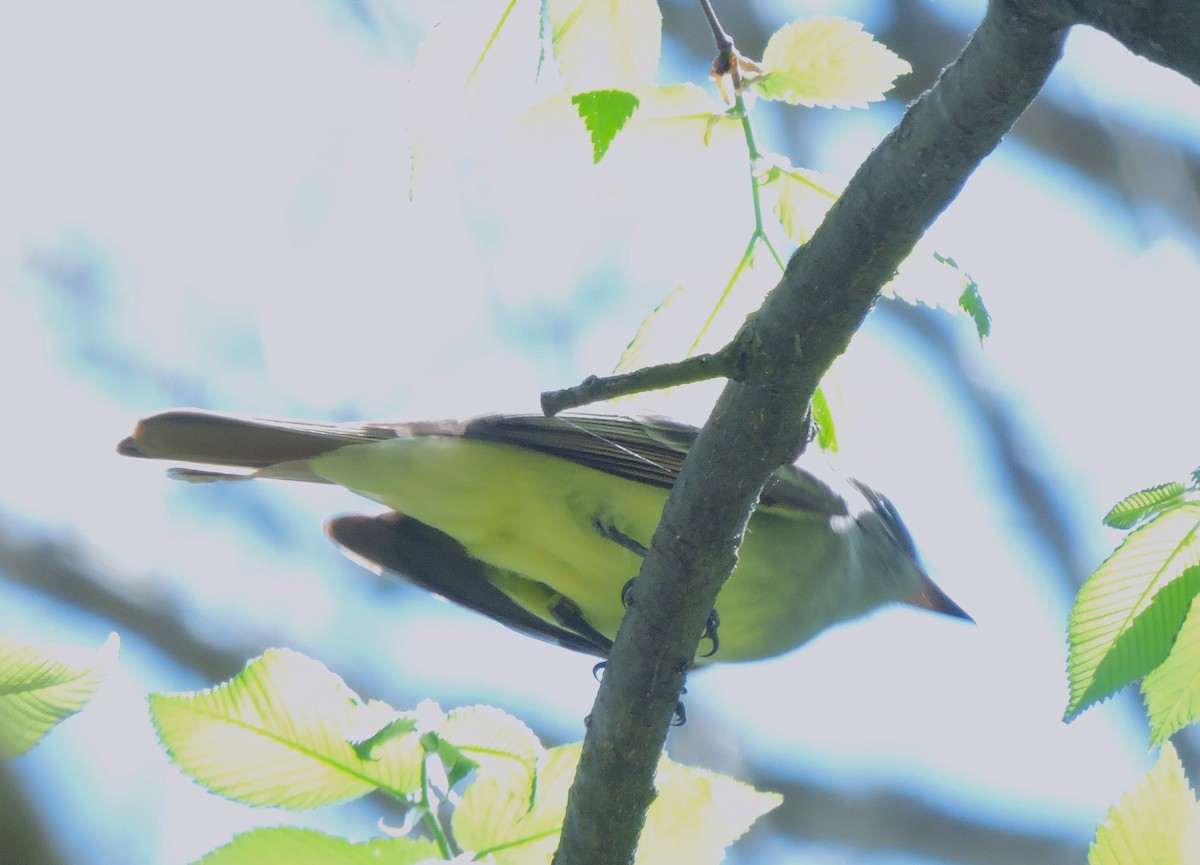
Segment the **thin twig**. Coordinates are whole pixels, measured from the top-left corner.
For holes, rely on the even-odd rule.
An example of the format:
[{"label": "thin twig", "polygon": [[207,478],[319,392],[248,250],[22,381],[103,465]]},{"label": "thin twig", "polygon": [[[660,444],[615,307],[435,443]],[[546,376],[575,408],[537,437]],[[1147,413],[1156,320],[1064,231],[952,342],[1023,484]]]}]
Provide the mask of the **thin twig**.
[{"label": "thin twig", "polygon": [[699,0],[700,5],[704,12],[712,30],[718,53],[722,55],[732,55],[735,51],[733,39],[722,27],[709,0]]},{"label": "thin twig", "polygon": [[541,406],[545,416],[552,416],[562,411],[595,402],[717,378],[740,380],[744,366],[741,361],[740,343],[736,340],[715,353],[698,355],[680,361],[663,364],[605,377],[589,376],[576,386],[564,389],[541,393]]}]

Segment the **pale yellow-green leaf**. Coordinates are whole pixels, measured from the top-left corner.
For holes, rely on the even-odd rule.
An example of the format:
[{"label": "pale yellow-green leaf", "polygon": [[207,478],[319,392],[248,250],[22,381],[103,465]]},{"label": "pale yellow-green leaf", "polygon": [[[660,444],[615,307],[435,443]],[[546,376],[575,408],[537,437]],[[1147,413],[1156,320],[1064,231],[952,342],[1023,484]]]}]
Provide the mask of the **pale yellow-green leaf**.
[{"label": "pale yellow-green leaf", "polygon": [[865,107],[868,102],[881,100],[897,77],[912,70],[910,66],[862,30],[860,23],[838,18],[814,18],[794,22],[784,26],[769,38],[762,61],[763,75],[753,80],[752,88],[764,98],[811,106],[834,107]]},{"label": "pale yellow-green leaf", "polygon": [[714,865],[724,859],[725,849],[745,833],[754,821],[782,803],[780,794],[762,792],[727,776],[675,763],[664,756],[659,763],[655,782],[658,794],[647,813],[647,820],[639,841],[635,865],[655,865],[666,862],[685,862],[691,865]]},{"label": "pale yellow-green leaf", "polygon": [[0,637],[0,757],[16,756],[29,750],[58,723],[82,709],[102,682],[114,664],[119,650],[119,638],[114,632],[103,645],[95,649],[71,646],[29,644],[10,637]]},{"label": "pale yellow-green leaf", "polygon": [[1068,627],[1070,696],[1066,716],[1069,720],[1092,703],[1148,673],[1165,660],[1192,597],[1200,587],[1200,569],[1185,573],[1200,562],[1200,503],[1191,502],[1162,514],[1130,533],[1113,554],[1089,577],[1076,598]]},{"label": "pale yellow-green leaf", "polygon": [[[514,155],[496,164],[496,170],[513,171],[513,164],[528,164],[537,170],[530,182],[544,183],[546,177],[552,177],[556,188],[571,189],[574,195],[608,197],[629,189],[649,186],[655,199],[649,204],[670,213],[677,222],[683,212],[693,224],[704,216],[700,209],[687,203],[686,196],[702,197],[694,178],[706,177],[705,193],[718,183],[744,197],[744,139],[739,122],[723,113],[707,92],[691,84],[668,87],[649,87],[634,93],[639,105],[613,141],[603,160],[596,165],[593,142],[580,117],[579,107],[568,93],[557,93],[538,102],[520,117],[511,137],[505,140],[503,152]],[[663,242],[683,243],[670,233],[654,239],[658,258],[664,257]],[[696,232],[686,221],[678,233],[694,239]],[[688,266],[698,257],[693,241]]]},{"label": "pale yellow-green leaf", "polygon": [[195,865],[385,865],[412,865],[442,858],[436,844],[426,839],[400,838],[383,838],[358,843],[312,830],[292,827],[270,827],[252,830],[236,836],[228,843],[197,860]]},{"label": "pale yellow-green leaf", "polygon": [[161,740],[176,765],[211,791],[249,804],[304,809],[355,798],[381,786],[400,796],[418,789],[420,764],[404,763],[415,756],[409,737],[396,737],[373,751],[369,759],[360,758],[350,742],[361,741],[365,731],[381,727],[396,712],[378,701],[363,703],[338,676],[319,663],[291,650],[273,649],[249,663],[237,677],[220,686],[195,693],[150,695],[151,715]]},{"label": "pale yellow-green leaf", "polygon": [[749,250],[723,283],[679,286],[642,323],[617,365],[616,371],[621,372],[638,367],[678,360],[698,354],[716,351],[732,339],[748,314],[757,309],[768,291],[778,283],[781,273],[768,251],[757,246]]},{"label": "pale yellow-green leaf", "polygon": [[[744,137],[739,121],[724,112],[706,91],[692,84],[678,84],[664,87],[645,87],[634,92],[638,106],[614,144],[623,148],[631,147],[630,140],[636,138],[642,152],[656,150],[670,152],[685,165],[689,165],[689,152],[699,154],[718,144],[723,145],[722,156],[728,159],[727,146],[735,143],[739,157],[744,154]],[[545,146],[574,145],[582,154],[592,155],[589,139],[581,133],[578,107],[569,94],[559,93],[544,99],[524,114],[520,120],[522,128],[534,133]],[[655,163],[642,161],[637,166],[644,177],[646,165]],[[579,162],[591,169],[594,159]],[[740,163],[735,169],[745,171]]]},{"label": "pale yellow-green leaf", "polygon": [[[704,192],[725,186],[725,178],[737,178],[740,193],[744,189],[745,139],[740,121],[725,112],[706,91],[692,84],[679,84],[665,87],[648,87],[636,92],[638,108],[613,145],[613,153],[620,151],[622,161],[613,166],[629,175],[629,182],[644,184],[650,181],[652,193],[670,195],[674,186],[687,181],[695,189],[696,176],[705,177]],[[712,220],[729,221],[724,211],[690,213],[693,219],[707,217]],[[667,203],[686,213],[689,206],[681,196],[673,196]],[[658,186],[667,178],[678,178],[674,183]],[[655,171],[647,175],[646,166],[656,166]],[[605,161],[613,162],[613,155]]]},{"label": "pale yellow-green leaf", "polygon": [[762,243],[756,243],[745,255],[722,288],[714,304],[706,309],[706,318],[687,349],[686,356],[717,351],[734,337],[748,315],[757,310],[768,292],[778,284],[782,274],[780,266]]},{"label": "pale yellow-green leaf", "polygon": [[[684,285],[677,285],[658,306],[651,311],[641,322],[633,337],[623,352],[614,369],[614,373],[621,373],[663,362],[657,359],[664,354],[662,346],[673,326],[672,320],[676,313],[670,308],[687,297]],[[696,329],[701,323],[697,314]]]},{"label": "pale yellow-green leaf", "polygon": [[566,797],[578,763],[580,747],[578,743],[545,750],[538,760],[536,794],[531,804],[528,787],[504,783],[507,779],[483,776],[466,790],[453,818],[454,836],[461,847],[481,858],[490,854],[498,865],[541,865],[549,862],[557,846],[566,805]]},{"label": "pale yellow-green leaf", "polygon": [[[782,798],[776,794],[760,792],[731,778],[677,764],[663,756],[655,778],[658,795],[650,807],[637,858],[639,865],[666,862],[686,862],[692,865],[720,862],[726,847],[743,834],[755,819],[778,805]],[[568,794],[579,760],[579,743],[546,750],[538,761],[537,793],[532,805],[519,789],[507,788],[489,779],[468,789],[454,817],[455,836],[462,847],[480,857],[491,854],[499,865],[542,865],[549,862],[557,845]]]},{"label": "pale yellow-green leaf", "polygon": [[1142,687],[1151,727],[1151,744],[1156,745],[1184,726],[1200,719],[1200,603],[1193,603],[1166,660],[1143,679]]},{"label": "pale yellow-green leaf", "polygon": [[1088,865],[1194,865],[1200,861],[1200,809],[1185,777],[1183,767],[1172,745],[1165,743],[1156,764],[1134,791],[1127,794],[1110,811],[1105,821],[1098,828],[1096,837],[1089,851]]},{"label": "pale yellow-green leaf", "polygon": [[568,90],[574,93],[607,89],[635,91],[651,83],[657,69],[661,44],[662,19],[657,0],[547,0],[546,4],[552,42],[560,73]]},{"label": "pale yellow-green leaf", "polygon": [[845,184],[812,170],[793,167],[784,156],[764,155],[763,169],[759,173],[759,190],[763,207],[774,214],[790,239],[798,245],[806,243],[823,219]]},{"label": "pale yellow-green leaf", "polygon": [[446,18],[430,30],[418,50],[411,77],[410,98],[405,117],[410,139],[414,191],[434,166],[452,162],[462,154],[478,149],[480,141],[492,140],[511,127],[518,117],[544,96],[536,85],[541,52],[540,4],[526,0],[473,0],[448,6]]},{"label": "pale yellow-green leaf", "polygon": [[478,765],[480,774],[500,778],[503,786],[528,790],[532,788],[538,757],[543,750],[539,739],[522,721],[501,710],[485,704],[451,710],[441,728],[439,735]]}]

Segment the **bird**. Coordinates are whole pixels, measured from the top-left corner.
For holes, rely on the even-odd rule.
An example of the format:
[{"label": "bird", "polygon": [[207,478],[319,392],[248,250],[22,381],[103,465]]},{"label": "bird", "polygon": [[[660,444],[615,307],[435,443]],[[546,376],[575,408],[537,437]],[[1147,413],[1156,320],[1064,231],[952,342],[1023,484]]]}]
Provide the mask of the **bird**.
[{"label": "bird", "polygon": [[[116,449],[121,455],[189,464],[170,469],[171,477],[195,483],[269,479],[336,484],[388,508],[384,513],[334,517],[325,532],[347,555],[377,573],[393,575],[517,631],[569,649],[606,659],[667,496],[699,429],[672,420],[611,415],[489,415],[463,421],[337,423],[251,417],[186,408],[168,410],[142,419]],[[891,501],[868,486],[803,458],[774,472],[763,489],[744,536],[735,569],[719,593],[693,665],[759,660],[792,651],[827,629],[896,602],[969,621],[971,617],[930,579],[920,564],[913,541]]]}]

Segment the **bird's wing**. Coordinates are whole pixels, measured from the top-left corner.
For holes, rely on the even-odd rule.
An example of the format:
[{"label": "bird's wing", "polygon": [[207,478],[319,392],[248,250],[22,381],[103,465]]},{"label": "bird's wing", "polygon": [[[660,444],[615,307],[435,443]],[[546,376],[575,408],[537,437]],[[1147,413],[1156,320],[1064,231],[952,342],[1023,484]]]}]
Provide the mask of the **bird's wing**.
[{"label": "bird's wing", "polygon": [[[571,461],[631,481],[670,489],[699,431],[695,427],[660,418],[633,418],[610,415],[567,414],[548,418],[540,415],[490,415],[465,422],[443,421],[409,423],[326,423],[236,416],[193,409],[175,409],[140,420],[133,434],[118,445],[118,453],[128,456],[180,461],[242,470],[242,474],[210,470],[176,469],[173,476],[190,481],[222,480],[252,476],[323,482],[306,467],[307,460],[345,446],[389,439],[429,435],[459,436],[509,445]],[[767,506],[824,515],[846,513],[844,500],[815,475],[797,466],[784,466],[768,482],[760,501]]]},{"label": "bird's wing", "polygon": [[[699,433],[698,428],[662,418],[631,418],[618,416],[565,414],[551,417],[533,415],[485,416],[465,423],[463,433],[466,437],[508,444],[558,457],[632,481],[670,488],[678,477],[683,461]],[[844,499],[810,471],[795,465],[780,467],[768,481],[759,501],[765,506],[826,516],[848,513]]]},{"label": "bird's wing", "polygon": [[494,569],[469,555],[459,543],[447,535],[414,519],[393,512],[378,516],[344,516],[329,521],[326,526],[327,535],[352,558],[372,571],[401,578],[445,599],[474,610],[516,631],[580,652],[606,658],[612,643],[598,633],[582,634],[542,619],[520,606],[488,579],[488,572]]}]

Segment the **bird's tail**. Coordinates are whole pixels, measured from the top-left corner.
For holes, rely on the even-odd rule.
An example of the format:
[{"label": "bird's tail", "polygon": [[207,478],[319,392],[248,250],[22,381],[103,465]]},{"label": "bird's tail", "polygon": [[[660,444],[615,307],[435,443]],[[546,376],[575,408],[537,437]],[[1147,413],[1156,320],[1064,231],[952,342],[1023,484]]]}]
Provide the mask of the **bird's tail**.
[{"label": "bird's tail", "polygon": [[263,477],[322,482],[307,466],[307,460],[348,445],[361,444],[411,433],[394,424],[340,424],[258,418],[216,413],[193,409],[175,409],[154,415],[139,421],[133,433],[117,446],[120,455],[220,467],[230,472],[177,467],[171,470],[172,477],[197,482]]}]

